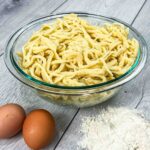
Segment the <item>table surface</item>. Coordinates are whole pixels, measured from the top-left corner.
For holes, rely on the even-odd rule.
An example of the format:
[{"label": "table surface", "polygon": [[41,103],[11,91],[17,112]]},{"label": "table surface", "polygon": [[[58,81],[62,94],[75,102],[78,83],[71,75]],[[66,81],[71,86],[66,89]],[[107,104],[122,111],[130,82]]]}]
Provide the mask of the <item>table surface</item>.
[{"label": "table surface", "polygon": [[[102,104],[98,105],[94,107],[81,109],[68,107],[64,106],[59,106],[45,101],[38,97],[28,89],[26,88],[9,73],[4,63],[3,56],[5,47],[5,43],[10,35],[16,30],[23,25],[34,19],[39,18],[39,17],[60,12],[71,11],[79,11],[93,13],[111,17],[115,17],[126,22],[130,24],[140,32],[144,37],[149,47],[150,45],[150,0],[67,0],[10,0],[0,0],[0,104],[4,104],[9,102],[13,102],[21,104],[25,109],[27,113],[33,109],[38,108],[42,108],[46,109],[52,113],[56,119],[57,129],[58,132],[54,142],[49,146],[44,149],[51,150],[75,150],[77,147],[77,142],[80,135],[80,124],[81,120],[84,116],[88,116],[92,114],[98,114],[101,109],[104,109],[109,106],[118,107],[127,107],[133,109],[138,109],[142,113],[143,113],[148,120],[150,119],[150,100],[149,102],[150,94],[150,84],[149,75],[150,69],[148,66],[150,57],[148,60],[146,66],[140,75],[133,80],[129,83],[123,86],[122,90],[114,97],[110,100]],[[8,140],[0,140],[0,149],[13,150],[27,150],[29,149],[24,142],[21,134],[20,134]]]}]

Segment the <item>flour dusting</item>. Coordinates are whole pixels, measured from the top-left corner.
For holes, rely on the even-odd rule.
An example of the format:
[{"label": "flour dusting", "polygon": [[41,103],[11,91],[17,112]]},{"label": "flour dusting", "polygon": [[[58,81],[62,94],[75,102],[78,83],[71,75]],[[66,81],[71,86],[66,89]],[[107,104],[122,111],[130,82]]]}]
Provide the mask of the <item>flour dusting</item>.
[{"label": "flour dusting", "polygon": [[108,108],[107,110],[103,110],[98,116],[92,116],[83,118],[82,121],[81,130],[84,135],[83,135],[82,139],[78,144],[80,148],[78,149],[95,150],[150,150],[150,123],[149,123],[136,112],[132,110],[129,110],[125,108]]}]

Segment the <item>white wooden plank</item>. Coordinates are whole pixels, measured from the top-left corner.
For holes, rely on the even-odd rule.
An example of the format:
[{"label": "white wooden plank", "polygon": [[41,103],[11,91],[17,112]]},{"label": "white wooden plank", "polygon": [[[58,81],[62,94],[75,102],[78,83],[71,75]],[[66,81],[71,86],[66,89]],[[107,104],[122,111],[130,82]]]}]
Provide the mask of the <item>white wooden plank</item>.
[{"label": "white wooden plank", "polygon": [[[56,150],[66,150],[64,149],[71,150],[76,150],[77,148],[77,142],[81,140],[80,139],[82,136],[82,132],[81,134],[80,127],[82,118],[86,116],[97,115],[100,113],[101,108],[106,108],[107,106],[116,107],[122,106],[130,108],[134,108],[137,106],[143,95],[143,86],[144,86],[143,82],[144,78],[143,79],[144,70],[138,77],[129,83],[125,85],[119,93],[109,101],[106,102],[101,105],[91,108],[81,109],[77,115],[76,116],[71,125],[62,139],[58,145],[57,144]],[[111,1],[113,4],[108,3],[108,5],[105,4],[109,1],[105,1],[105,3],[101,3],[101,5],[96,4],[96,7],[93,6],[93,0],[89,5],[83,0],[79,7],[83,7],[83,10],[86,11],[104,15],[116,17],[127,22],[131,24],[134,19],[134,18],[138,12],[138,9],[134,7],[138,7],[139,8],[143,5],[137,6],[137,4],[142,1],[138,1],[136,0],[134,1],[119,1],[120,3],[115,2],[117,1]],[[76,3],[76,7],[70,7],[68,3],[64,4],[62,10],[73,11],[80,10],[78,7],[78,1],[74,2],[74,6]],[[136,11],[131,13],[131,9],[132,10]],[[101,6],[104,5],[106,6]],[[103,11],[104,8],[104,13]],[[139,85],[141,86],[136,86]]]},{"label": "white wooden plank", "polygon": [[[138,105],[137,109],[141,111],[148,120],[150,120],[150,75],[149,77],[150,73],[150,66],[149,68],[150,62],[150,53],[148,50],[148,58],[145,69],[143,77],[144,78],[143,87],[143,95],[141,99],[141,101]],[[147,1],[146,5],[144,7],[136,20],[134,24],[133,24],[135,28],[136,28],[142,33],[145,38],[149,48],[150,48],[150,28],[149,30],[150,22],[150,15],[149,17],[150,9],[150,1]]]},{"label": "white wooden plank", "polygon": [[55,12],[73,11],[80,11],[98,14],[111,17],[115,17],[122,20],[127,22],[130,23],[132,22],[137,13],[141,7],[145,0],[109,0],[71,0],[66,3],[59,9]]},{"label": "white wooden plank", "polygon": [[52,0],[12,0],[4,0],[0,5],[0,54],[4,51],[4,47],[5,43],[10,35],[23,25],[31,21],[31,20],[39,18],[39,17],[48,15],[58,7],[65,2],[67,1],[65,0],[56,0],[58,1]]}]

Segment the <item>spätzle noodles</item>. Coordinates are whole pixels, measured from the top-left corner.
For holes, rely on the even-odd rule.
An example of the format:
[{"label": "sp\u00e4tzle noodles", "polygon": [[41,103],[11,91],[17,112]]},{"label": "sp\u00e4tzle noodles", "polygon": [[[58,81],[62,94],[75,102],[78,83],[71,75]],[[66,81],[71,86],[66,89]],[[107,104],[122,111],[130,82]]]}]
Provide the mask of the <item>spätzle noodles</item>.
[{"label": "sp\u00e4tzle noodles", "polygon": [[124,25],[117,23],[108,24],[108,23],[101,26],[95,26],[82,19],[75,14],[70,14],[63,17],[63,19],[58,19],[52,24],[44,24],[41,29],[35,32],[22,48],[22,52],[18,53],[19,58],[19,63],[22,69],[29,75],[38,80],[46,82],[51,84],[55,84],[65,86],[84,86],[97,84],[109,81],[114,79],[126,73],[129,69],[134,63],[138,53],[139,45],[138,41],[134,38],[128,38],[129,31]]}]

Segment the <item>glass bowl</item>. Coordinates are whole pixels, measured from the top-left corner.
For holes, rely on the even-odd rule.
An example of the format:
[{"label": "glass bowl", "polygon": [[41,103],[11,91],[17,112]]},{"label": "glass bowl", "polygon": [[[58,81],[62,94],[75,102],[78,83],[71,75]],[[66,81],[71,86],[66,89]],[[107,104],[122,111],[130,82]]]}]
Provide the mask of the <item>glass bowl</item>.
[{"label": "glass bowl", "polygon": [[[141,34],[137,32],[134,28],[127,24],[117,19],[102,16],[98,15],[78,12],[70,12],[68,13],[63,13],[54,15],[50,15],[33,21],[19,29],[11,36],[6,45],[5,56],[5,62],[7,67],[12,74],[20,81],[25,84],[29,87],[40,96],[52,102],[57,102],[55,103],[62,104],[71,105],[79,107],[86,107],[95,105],[105,101],[109,99],[118,92],[121,86],[129,81],[135,77],[141,71],[145,64],[147,56],[147,46],[145,41]],[[22,50],[22,47],[32,34],[32,33],[36,31],[40,28],[42,24],[47,23],[53,22],[58,18],[62,18],[64,15],[74,13],[94,25],[101,25],[105,23],[112,23],[116,22],[120,23],[129,28],[129,38],[135,37],[138,41],[140,46],[139,45],[138,55],[134,63],[128,71],[120,77],[113,80],[107,82],[89,86],[71,87],[55,85],[44,82],[37,80],[32,77],[28,75],[19,67],[18,62],[18,57],[16,53],[17,52]]]}]

